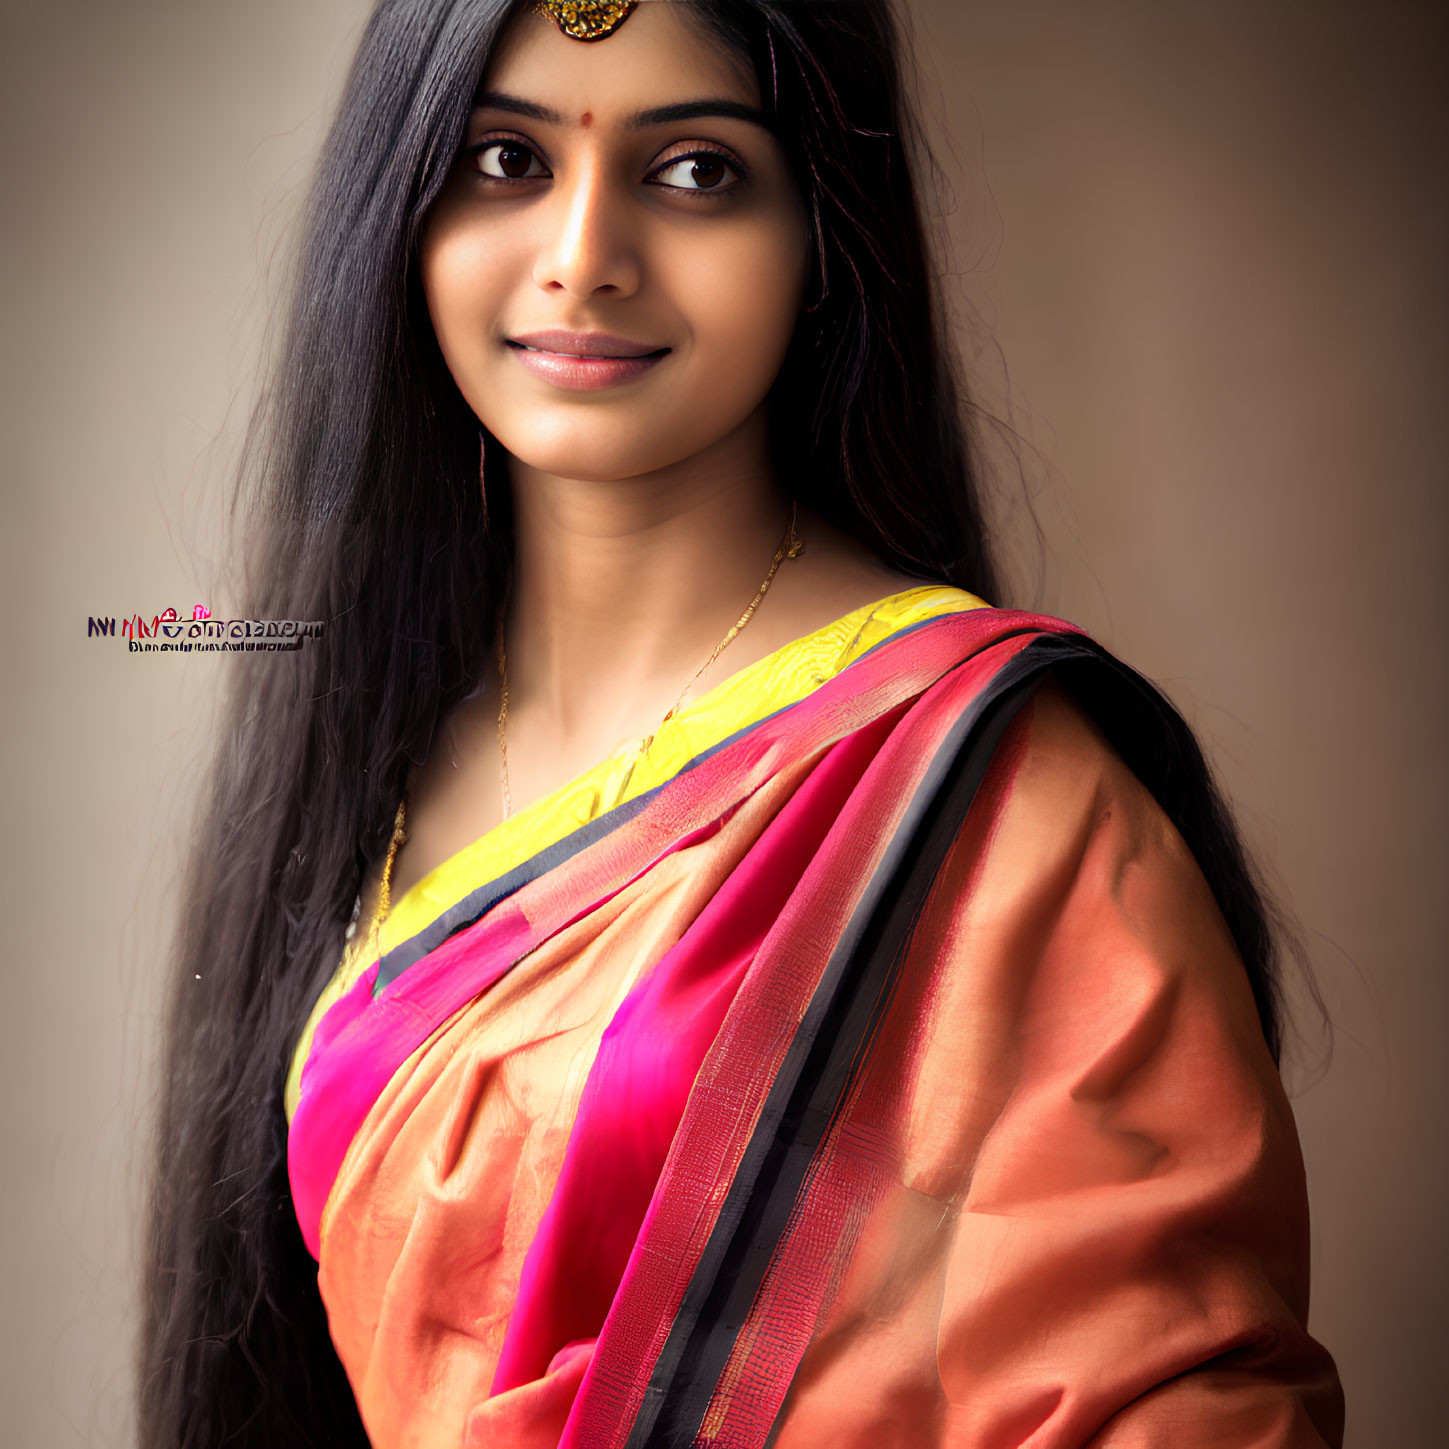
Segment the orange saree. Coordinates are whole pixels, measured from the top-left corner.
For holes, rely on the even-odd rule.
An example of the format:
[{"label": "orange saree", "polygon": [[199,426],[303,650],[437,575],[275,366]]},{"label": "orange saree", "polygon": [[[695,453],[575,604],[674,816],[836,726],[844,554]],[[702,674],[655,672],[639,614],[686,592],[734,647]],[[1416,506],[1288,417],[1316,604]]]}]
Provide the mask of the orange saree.
[{"label": "orange saree", "polygon": [[288,1149],[297,1214],[315,1255],[335,1345],[377,1449],[434,1446],[951,1446],[1323,1446],[1341,1442],[1342,1402],[1331,1359],[1307,1333],[1307,1206],[1297,1140],[1250,982],[1210,879],[1218,872],[1185,730],[1152,690],[1065,624],[986,608],[951,589],[877,605],[874,641],[840,630],[834,663],[780,687],[784,658],[747,722],[681,718],[680,762],[622,792],[541,849],[494,856],[457,897],[414,912],[327,1001],[303,1047]]}]

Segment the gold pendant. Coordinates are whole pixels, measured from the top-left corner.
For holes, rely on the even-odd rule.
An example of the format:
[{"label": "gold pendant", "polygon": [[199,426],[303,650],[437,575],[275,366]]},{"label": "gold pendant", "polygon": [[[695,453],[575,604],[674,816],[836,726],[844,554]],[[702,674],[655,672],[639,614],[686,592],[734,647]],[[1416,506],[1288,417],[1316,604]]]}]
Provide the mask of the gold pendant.
[{"label": "gold pendant", "polygon": [[623,22],[635,7],[637,0],[538,0],[533,9],[536,13],[549,15],[564,34],[581,41],[594,41],[607,37]]}]

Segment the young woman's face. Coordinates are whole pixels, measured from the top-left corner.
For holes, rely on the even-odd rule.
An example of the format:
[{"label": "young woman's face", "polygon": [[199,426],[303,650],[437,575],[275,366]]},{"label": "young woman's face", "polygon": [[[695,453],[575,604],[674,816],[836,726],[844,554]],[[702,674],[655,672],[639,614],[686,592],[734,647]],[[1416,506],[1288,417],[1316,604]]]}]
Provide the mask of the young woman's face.
[{"label": "young woman's face", "polygon": [[759,411],[784,357],[801,305],[808,255],[807,217],[780,144],[757,119],[761,98],[750,71],[684,17],[678,4],[647,3],[602,42],[583,43],[566,37],[544,16],[523,12],[512,22],[488,70],[453,172],[427,220],[421,248],[422,278],[432,321],[451,374],[479,419],[512,455],[543,471],[601,482],[631,477],[687,459],[727,436]]}]

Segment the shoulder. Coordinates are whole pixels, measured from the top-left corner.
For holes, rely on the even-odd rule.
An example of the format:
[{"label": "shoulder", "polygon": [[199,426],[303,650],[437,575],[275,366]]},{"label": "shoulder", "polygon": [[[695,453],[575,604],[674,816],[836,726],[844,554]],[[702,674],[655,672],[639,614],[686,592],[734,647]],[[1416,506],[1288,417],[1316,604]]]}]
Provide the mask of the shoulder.
[{"label": "shoulder", "polygon": [[1108,847],[1117,874],[1130,865],[1173,879],[1178,892],[1202,899],[1209,908],[1213,899],[1191,849],[1152,791],[1107,736],[1113,720],[1089,713],[1059,681],[1049,677],[1037,688],[1020,713],[1009,759],[1011,808],[1024,824],[1069,837],[1069,848]]},{"label": "shoulder", "polygon": [[1114,721],[1101,713],[1090,713],[1062,683],[1049,675],[1034,691],[1021,711],[1018,747],[1020,758],[1014,792],[1023,806],[1061,818],[1070,812],[1094,820],[1112,815],[1131,821],[1136,831],[1150,835],[1157,846],[1172,853],[1187,853],[1180,837],[1152,793],[1107,735]]},{"label": "shoulder", "polygon": [[958,737],[996,747],[995,773],[1010,772],[1019,807],[1031,804],[1059,820],[1073,812],[1088,815],[1112,805],[1114,815],[1131,822],[1163,851],[1185,862],[1201,852],[1216,857],[1224,844],[1239,852],[1236,835],[1198,740],[1175,706],[1149,681],[1068,621],[1021,611],[984,607],[937,621],[954,636],[942,644],[937,663],[950,659],[944,685],[947,713],[959,718]]},{"label": "shoulder", "polygon": [[[1062,684],[1048,677],[1020,709],[997,749],[975,808],[976,826],[963,831],[961,843],[971,862],[977,906],[987,903],[992,919],[1040,939],[1048,932],[1065,976],[1047,971],[1047,980],[1077,982],[1065,1001],[1094,981],[1102,991],[1187,1006],[1218,1024],[1266,1077],[1273,1073],[1270,1044],[1275,1022],[1259,1013],[1261,961],[1246,960],[1228,915],[1241,906],[1241,886],[1221,870],[1224,839],[1211,832],[1223,829],[1236,849],[1231,823],[1219,818],[1204,824],[1191,804],[1193,792],[1175,779],[1144,781],[1152,769],[1129,763],[1108,735],[1116,722],[1084,707]],[[1180,824],[1163,805],[1190,802]],[[1211,882],[1199,854],[1210,857]]]}]

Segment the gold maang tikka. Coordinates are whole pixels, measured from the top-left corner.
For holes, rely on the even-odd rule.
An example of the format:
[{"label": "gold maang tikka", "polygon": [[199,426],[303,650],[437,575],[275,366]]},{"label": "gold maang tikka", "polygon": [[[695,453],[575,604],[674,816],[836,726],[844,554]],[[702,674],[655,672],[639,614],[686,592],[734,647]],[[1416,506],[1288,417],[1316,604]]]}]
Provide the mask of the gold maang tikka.
[{"label": "gold maang tikka", "polygon": [[636,6],[637,0],[535,0],[534,13],[549,15],[565,35],[581,41],[594,41],[607,37],[623,22]]}]

